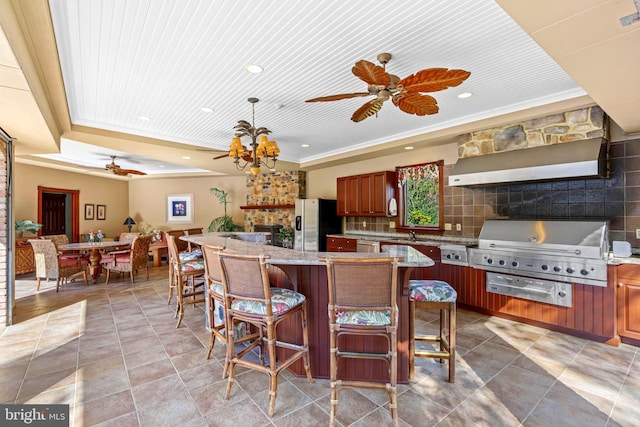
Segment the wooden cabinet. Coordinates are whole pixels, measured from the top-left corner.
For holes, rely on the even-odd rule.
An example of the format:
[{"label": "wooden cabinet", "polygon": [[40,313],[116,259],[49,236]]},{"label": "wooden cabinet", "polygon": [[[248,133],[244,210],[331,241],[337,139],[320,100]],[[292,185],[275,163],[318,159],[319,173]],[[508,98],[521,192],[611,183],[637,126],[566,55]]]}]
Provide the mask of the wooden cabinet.
[{"label": "wooden cabinet", "polygon": [[[415,269],[411,275],[411,279],[416,280],[425,280],[430,279],[437,280],[435,279],[441,280],[441,257],[440,248],[436,246],[432,246],[417,244],[410,244],[402,243],[402,245],[410,246],[433,260],[435,264],[432,267]],[[394,245],[398,245],[398,242],[386,242],[382,241],[380,244],[382,250],[385,246]]]},{"label": "wooden cabinet", "polygon": [[359,193],[360,189],[360,185],[359,176],[351,176],[347,177],[342,177],[337,179],[337,216],[357,216],[359,211],[359,206],[358,202],[360,197]]},{"label": "wooden cabinet", "polygon": [[617,321],[618,333],[623,339],[628,338],[635,340],[634,344],[640,343],[640,265],[632,264],[625,264],[616,267],[617,315]]},{"label": "wooden cabinet", "polygon": [[357,240],[349,238],[327,237],[327,252],[356,252],[357,248]]},{"label": "wooden cabinet", "polygon": [[394,192],[395,173],[392,171],[384,171],[367,174],[337,178],[338,215],[343,216],[387,216],[389,200],[394,197],[395,191]]},{"label": "wooden cabinet", "polygon": [[16,238],[15,263],[15,274],[23,274],[33,272],[35,271],[35,264],[33,252],[31,244],[28,242],[28,238]]}]

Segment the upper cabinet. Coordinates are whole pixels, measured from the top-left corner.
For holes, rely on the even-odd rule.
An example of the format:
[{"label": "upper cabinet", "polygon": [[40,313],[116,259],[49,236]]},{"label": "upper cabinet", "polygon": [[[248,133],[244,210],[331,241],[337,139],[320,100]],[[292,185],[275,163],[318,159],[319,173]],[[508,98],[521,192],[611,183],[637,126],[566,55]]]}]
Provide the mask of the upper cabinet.
[{"label": "upper cabinet", "polygon": [[382,171],[373,173],[337,178],[337,200],[338,210],[337,214],[340,216],[388,216],[388,210],[389,202],[394,196],[395,172],[391,171]]}]

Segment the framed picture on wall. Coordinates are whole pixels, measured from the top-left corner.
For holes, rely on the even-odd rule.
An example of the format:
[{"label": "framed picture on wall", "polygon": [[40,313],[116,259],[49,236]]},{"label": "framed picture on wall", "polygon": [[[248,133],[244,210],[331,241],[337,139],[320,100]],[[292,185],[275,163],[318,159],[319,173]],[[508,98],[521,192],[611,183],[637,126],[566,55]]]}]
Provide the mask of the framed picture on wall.
[{"label": "framed picture on wall", "polygon": [[193,193],[189,193],[185,194],[167,194],[167,223],[188,223],[192,224],[194,222],[193,201]]},{"label": "framed picture on wall", "polygon": [[106,218],[106,205],[96,205],[96,214],[97,220],[105,220]]},{"label": "framed picture on wall", "polygon": [[84,204],[85,208],[84,219],[87,220],[94,220],[94,204]]}]

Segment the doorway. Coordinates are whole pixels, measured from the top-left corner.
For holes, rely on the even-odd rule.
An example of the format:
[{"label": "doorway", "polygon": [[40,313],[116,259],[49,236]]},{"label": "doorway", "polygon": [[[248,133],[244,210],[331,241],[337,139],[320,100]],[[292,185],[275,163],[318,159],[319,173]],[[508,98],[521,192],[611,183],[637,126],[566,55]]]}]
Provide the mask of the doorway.
[{"label": "doorway", "polygon": [[38,186],[38,223],[43,225],[39,235],[66,234],[71,242],[77,242],[79,238],[79,190],[70,190]]}]

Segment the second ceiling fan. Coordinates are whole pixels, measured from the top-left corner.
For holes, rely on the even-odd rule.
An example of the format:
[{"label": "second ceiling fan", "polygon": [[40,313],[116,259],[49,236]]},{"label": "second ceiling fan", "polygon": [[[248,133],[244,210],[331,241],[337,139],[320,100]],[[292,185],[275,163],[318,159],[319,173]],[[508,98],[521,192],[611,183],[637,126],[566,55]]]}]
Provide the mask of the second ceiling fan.
[{"label": "second ceiling fan", "polygon": [[404,112],[420,116],[435,114],[439,111],[436,99],[429,95],[423,94],[423,92],[434,92],[457,86],[466,80],[471,73],[461,69],[432,68],[424,69],[403,79],[397,76],[386,72],[386,65],[390,60],[392,55],[388,53],[382,53],[376,56],[382,67],[365,60],[357,61],[352,69],[353,74],[368,84],[368,91],[334,95],[315,98],[307,100],[305,102],[320,102],[333,101],[357,97],[375,96],[375,98],[367,102],[354,112],[350,120],[359,122],[377,113],[381,108],[384,102],[389,99]]},{"label": "second ceiling fan", "polygon": [[124,169],[120,167],[117,163],[116,165],[115,160],[118,156],[111,155],[112,162],[106,165],[105,164],[105,169],[110,171],[116,175],[121,176],[126,176],[131,174],[140,175],[146,175],[146,173],[138,170],[132,169]]}]

